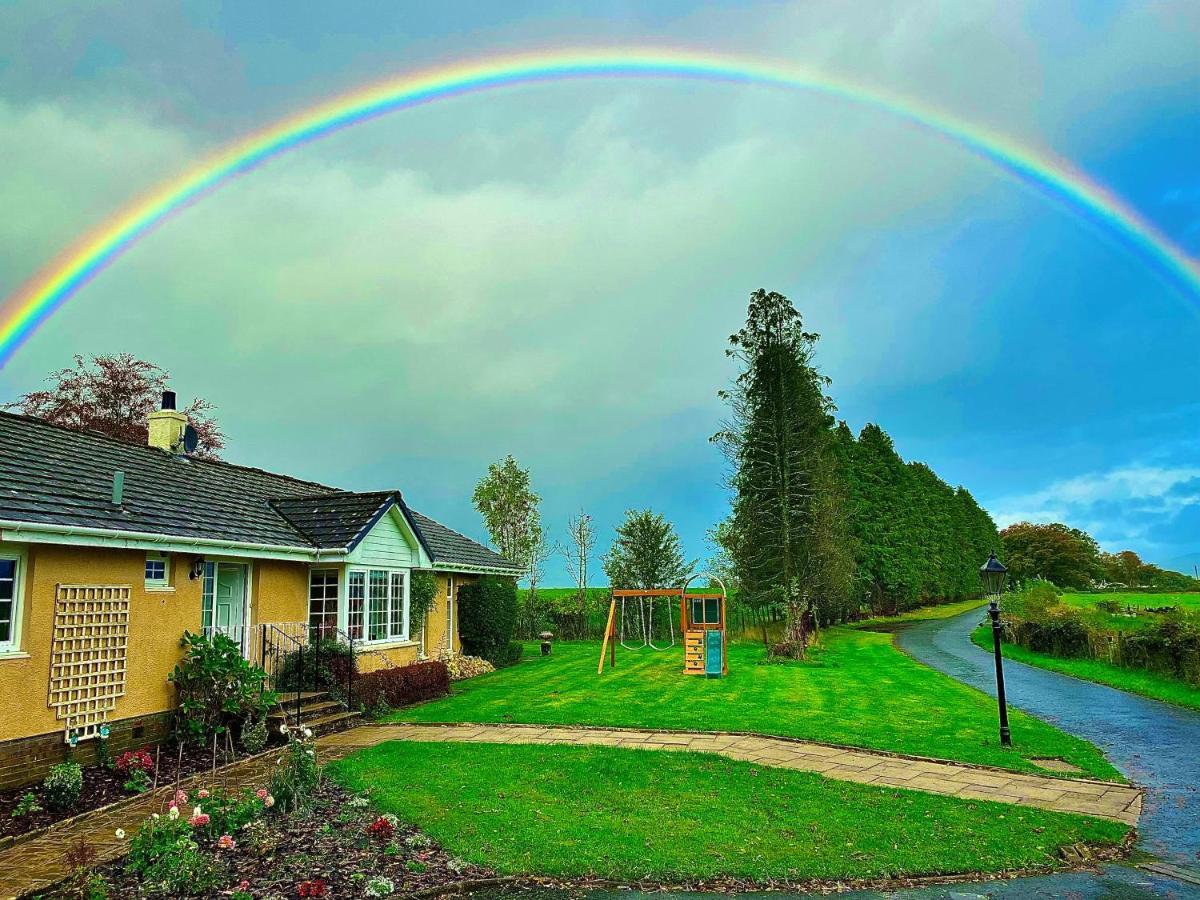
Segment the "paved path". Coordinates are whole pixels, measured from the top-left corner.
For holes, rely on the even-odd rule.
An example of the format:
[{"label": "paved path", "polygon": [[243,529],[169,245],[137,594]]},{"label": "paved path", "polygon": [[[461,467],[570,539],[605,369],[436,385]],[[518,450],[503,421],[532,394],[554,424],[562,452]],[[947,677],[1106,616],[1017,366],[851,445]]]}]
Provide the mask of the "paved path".
[{"label": "paved path", "polygon": [[467,724],[463,725],[405,725],[363,726],[321,739],[328,759],[391,740],[476,742],[481,743],[598,745],[663,751],[682,750],[711,753],[768,766],[818,773],[828,778],[1084,814],[1136,824],[1141,806],[1141,790],[1128,786],[1088,780],[1069,780],[932,760],[916,759],[773,737],[702,732],[656,732],[616,729]]},{"label": "paved path", "polygon": [[[1192,867],[1200,866],[1200,713],[1007,660],[1005,666],[1008,702],[1100,747],[1118,769],[1135,782],[1146,787],[1145,807],[1139,825],[1139,847],[1174,864]],[[995,695],[993,658],[970,643],[969,634],[984,616],[978,610],[948,620],[920,623],[897,633],[898,645],[924,663]]]}]

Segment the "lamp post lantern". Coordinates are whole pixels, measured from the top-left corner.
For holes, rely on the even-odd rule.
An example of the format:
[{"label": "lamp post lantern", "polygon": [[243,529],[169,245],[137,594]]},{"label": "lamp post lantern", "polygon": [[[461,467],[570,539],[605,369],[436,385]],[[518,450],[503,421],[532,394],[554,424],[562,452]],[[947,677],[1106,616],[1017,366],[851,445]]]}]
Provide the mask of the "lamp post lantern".
[{"label": "lamp post lantern", "polygon": [[1001,632],[999,598],[1004,588],[1008,570],[998,559],[994,550],[979,571],[980,577],[985,594],[989,597],[988,613],[991,619],[993,639],[999,713],[1000,738],[1002,746],[1011,746],[1011,735],[1008,720],[1001,648]]}]

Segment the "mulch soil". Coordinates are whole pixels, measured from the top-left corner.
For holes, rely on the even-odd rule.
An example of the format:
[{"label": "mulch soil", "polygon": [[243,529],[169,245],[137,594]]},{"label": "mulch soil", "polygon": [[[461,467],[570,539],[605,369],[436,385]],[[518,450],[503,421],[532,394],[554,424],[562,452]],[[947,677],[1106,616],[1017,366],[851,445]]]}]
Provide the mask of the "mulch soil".
[{"label": "mulch soil", "polygon": [[[129,777],[124,773],[96,765],[83,767],[83,788],[79,802],[70,809],[59,811],[49,810],[40,783],[0,792],[0,838],[24,834],[72,817],[136,795],[123,788]],[[213,764],[213,752],[194,745],[186,745],[181,756],[179,745],[164,745],[159,748],[146,748],[153,758],[157,754],[157,784],[161,786],[212,768]],[[42,810],[19,817],[12,815],[24,795],[32,792]],[[230,761],[218,751],[217,764],[222,765]]]},{"label": "mulch soil", "polygon": [[[236,891],[243,881],[248,883],[244,889],[255,898],[287,898],[306,896],[338,898],[371,896],[366,889],[371,878],[384,877],[394,883],[393,897],[418,896],[454,885],[490,879],[488,870],[459,861],[413,827],[397,826],[390,840],[384,844],[368,835],[367,827],[378,818],[378,811],[327,779],[323,781],[314,794],[310,810],[263,818],[268,827],[250,836],[248,831],[236,836],[238,845],[230,851],[207,847],[224,868],[226,886],[215,893]],[[147,896],[136,873],[128,872],[120,861],[95,870],[106,880],[111,898],[135,898]],[[69,886],[62,886],[49,897],[62,898],[78,896]]]}]

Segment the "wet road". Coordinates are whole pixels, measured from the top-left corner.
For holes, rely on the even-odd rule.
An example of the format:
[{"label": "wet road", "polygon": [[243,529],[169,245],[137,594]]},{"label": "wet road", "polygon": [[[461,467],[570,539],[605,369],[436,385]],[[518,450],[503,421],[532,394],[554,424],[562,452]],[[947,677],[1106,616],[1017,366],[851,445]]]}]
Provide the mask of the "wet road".
[{"label": "wet road", "polygon": [[[1026,711],[1100,747],[1114,765],[1132,781],[1148,788],[1139,828],[1139,848],[1173,864],[1200,868],[1200,727],[1200,713],[1132,695],[1111,688],[1005,660],[1006,689],[1009,705]],[[919,660],[951,676],[995,695],[995,678],[993,658],[970,643],[969,634],[985,615],[979,610],[952,619],[920,623],[896,634],[897,645]]]}]

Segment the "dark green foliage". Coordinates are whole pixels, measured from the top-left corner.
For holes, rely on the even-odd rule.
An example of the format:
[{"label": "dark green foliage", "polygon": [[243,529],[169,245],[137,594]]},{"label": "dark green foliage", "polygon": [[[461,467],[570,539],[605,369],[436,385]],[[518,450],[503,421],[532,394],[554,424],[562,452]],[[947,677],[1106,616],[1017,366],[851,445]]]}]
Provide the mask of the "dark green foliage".
[{"label": "dark green foliage", "polygon": [[295,651],[285,655],[276,680],[278,692],[289,692],[299,690],[329,690],[344,700],[350,671],[355,665],[355,660],[348,643],[332,638],[314,638],[302,651]]},{"label": "dark green foliage", "polygon": [[83,785],[83,775],[81,766],[74,762],[64,762],[52,766],[43,783],[43,796],[49,808],[59,812],[69,810],[75,807],[81,796]]},{"label": "dark green foliage", "polygon": [[247,718],[261,718],[275,701],[274,694],[264,689],[266,674],[261,668],[252,665],[244,658],[240,647],[225,635],[215,634],[210,637],[185,632],[181,644],[186,650],[185,659],[176,666],[168,680],[176,686],[179,704],[175,728],[181,739],[197,740],[206,743],[215,735],[223,735],[232,727],[239,727]]},{"label": "dark green foliage", "polygon": [[832,401],[825,392],[829,384],[812,363],[818,334],[806,332],[799,313],[784,295],[759,289],[751,295],[745,326],[730,337],[728,354],[742,365],[731,389],[720,394],[730,404],[731,416],[726,428],[715,437],[732,465],[731,484],[734,490],[730,547],[742,602],[755,607],[777,606],[785,612],[785,636],[777,650],[788,656],[803,656],[808,634],[822,613],[835,619],[848,598],[854,570],[844,511],[845,493],[839,474]]},{"label": "dark green foliage", "polygon": [[414,571],[412,575],[410,590],[410,632],[415,635],[424,626],[425,620],[434,603],[437,592],[437,582],[433,573],[426,571]]},{"label": "dark green foliage", "polygon": [[508,665],[512,654],[510,647],[517,621],[517,600],[515,583],[511,578],[486,577],[464,585],[458,591],[458,623],[460,639],[465,653],[489,660],[498,667]]},{"label": "dark green foliage", "polygon": [[223,877],[222,868],[210,854],[202,850],[194,837],[185,815],[175,818],[162,815],[154,818],[147,818],[131,842],[125,866],[140,876],[143,888],[147,893],[171,896],[207,896],[214,890]]},{"label": "dark green foliage", "polygon": [[682,586],[692,567],[684,558],[679,539],[672,524],[661,514],[646,510],[626,510],[624,520],[617,526],[615,539],[603,562],[611,587],[619,589],[641,588],[645,589],[676,587]]},{"label": "dark green foliage", "polygon": [[1076,589],[1090,587],[1094,580],[1102,576],[1098,544],[1086,533],[1060,523],[1040,524],[1021,522],[1008,527],[1000,534],[1003,544],[1003,559],[1008,568],[1011,582],[1021,582],[1030,578],[1044,578],[1063,588]]},{"label": "dark green foliage", "polygon": [[355,703],[368,711],[389,710],[446,695],[449,691],[450,680],[446,664],[440,661],[428,660],[407,665],[379,670],[359,676],[356,680],[355,693]]}]

